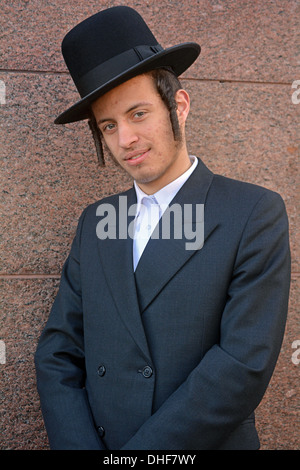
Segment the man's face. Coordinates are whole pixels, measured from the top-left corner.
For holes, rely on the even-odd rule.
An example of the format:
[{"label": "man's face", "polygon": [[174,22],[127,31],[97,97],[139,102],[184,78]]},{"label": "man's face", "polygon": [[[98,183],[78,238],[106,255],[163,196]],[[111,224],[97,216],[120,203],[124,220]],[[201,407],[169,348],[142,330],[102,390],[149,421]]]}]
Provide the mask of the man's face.
[{"label": "man's face", "polygon": [[93,103],[92,108],[95,117],[106,144],[115,159],[137,182],[146,193],[152,194],[182,174],[190,165],[184,138],[184,125],[189,109],[189,96],[184,90],[179,90],[176,95],[178,120],[182,131],[183,139],[180,143],[175,141],[168,111],[156,89],[152,77],[148,75],[140,75],[124,83],[105,94]]}]

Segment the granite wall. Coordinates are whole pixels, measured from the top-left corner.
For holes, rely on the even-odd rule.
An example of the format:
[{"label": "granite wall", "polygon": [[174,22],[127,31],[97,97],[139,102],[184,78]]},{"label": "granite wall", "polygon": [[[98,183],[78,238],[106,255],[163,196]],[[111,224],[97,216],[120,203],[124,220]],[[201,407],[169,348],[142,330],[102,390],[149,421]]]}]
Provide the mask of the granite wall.
[{"label": "granite wall", "polygon": [[298,0],[188,0],[149,0],[143,1],[83,0],[2,0],[1,5],[1,50],[0,83],[1,139],[1,236],[0,297],[1,449],[47,449],[48,445],[36,390],[33,356],[37,341],[58,288],[60,270],[69,250],[79,215],[86,205],[106,195],[125,189],[131,184],[127,176],[109,162],[104,170],[98,167],[92,141],[85,122],[56,127],[52,120],[78,98],[61,57],[60,44],[65,33],[78,22],[102,9],[119,4],[133,6],[142,14],[164,47],[187,41],[197,41],[203,46],[199,60],[183,75],[183,84],[191,94],[192,106],[187,128],[190,153],[200,156],[212,170],[230,177],[259,184],[279,192],[284,198],[289,216],[292,254],[292,280],[289,316],[282,351],[274,374],[265,396],[257,411],[257,423],[263,449],[299,449],[299,418],[296,407],[299,402],[299,390],[296,379],[299,373],[300,333],[296,316],[298,312],[299,267],[297,253],[297,212],[299,146],[300,80],[299,31],[300,5]]}]

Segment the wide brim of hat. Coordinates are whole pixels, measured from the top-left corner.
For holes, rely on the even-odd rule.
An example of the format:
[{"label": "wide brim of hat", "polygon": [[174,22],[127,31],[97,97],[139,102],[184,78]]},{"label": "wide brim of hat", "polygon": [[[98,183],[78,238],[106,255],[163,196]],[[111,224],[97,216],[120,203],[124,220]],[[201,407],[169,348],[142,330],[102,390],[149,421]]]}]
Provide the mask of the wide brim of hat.
[{"label": "wide brim of hat", "polygon": [[53,123],[58,124],[66,124],[90,118],[90,107],[91,103],[115,87],[135,76],[157,68],[166,67],[171,67],[175,74],[179,76],[190,67],[200,54],[201,48],[197,43],[189,42],[168,48],[142,61],[118,75],[113,79],[107,82],[80,100],[58,116]]}]

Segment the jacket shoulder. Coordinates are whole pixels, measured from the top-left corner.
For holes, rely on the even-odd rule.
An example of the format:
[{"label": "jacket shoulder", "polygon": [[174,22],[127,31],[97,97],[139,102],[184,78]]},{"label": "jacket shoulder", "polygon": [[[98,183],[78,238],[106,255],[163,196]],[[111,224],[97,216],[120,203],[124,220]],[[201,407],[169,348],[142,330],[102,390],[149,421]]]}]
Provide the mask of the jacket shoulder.
[{"label": "jacket shoulder", "polygon": [[226,177],[221,175],[215,174],[213,180],[211,187],[211,197],[219,199],[225,205],[230,205],[234,204],[243,205],[254,205],[263,197],[272,201],[282,201],[282,198],[280,194],[265,187],[255,184]]},{"label": "jacket shoulder", "polygon": [[207,195],[205,207],[207,220],[211,218],[217,221],[226,221],[230,224],[231,230],[234,227],[243,230],[248,221],[252,217],[265,220],[269,217],[282,218],[287,219],[285,204],[280,194],[264,187],[255,184],[232,179],[221,175],[214,175],[210,189]]}]

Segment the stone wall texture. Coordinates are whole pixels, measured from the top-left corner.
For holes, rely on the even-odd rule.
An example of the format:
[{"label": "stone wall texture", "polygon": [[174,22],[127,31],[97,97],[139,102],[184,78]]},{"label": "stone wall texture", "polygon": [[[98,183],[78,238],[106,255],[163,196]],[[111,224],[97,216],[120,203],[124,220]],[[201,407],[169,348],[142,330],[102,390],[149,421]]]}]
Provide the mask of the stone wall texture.
[{"label": "stone wall texture", "polygon": [[120,4],[134,7],[142,14],[161,44],[165,47],[188,41],[198,41],[202,47],[201,58],[182,76],[182,82],[191,95],[192,108],[186,129],[190,153],[197,155],[214,171],[230,177],[262,185],[280,193],[285,201],[289,217],[292,255],[292,282],[289,314],[282,350],[269,387],[257,411],[257,424],[263,450],[299,450],[299,378],[300,338],[298,314],[299,310],[299,224],[296,216],[299,205],[299,155],[300,89],[300,4],[298,0],[144,0],[84,0],[2,0],[1,5],[1,44],[0,48],[1,176],[0,182],[1,214],[0,302],[1,450],[44,450],[49,448],[36,389],[33,357],[38,339],[57,291],[61,269],[69,250],[79,216],[86,205],[106,195],[124,190],[132,184],[129,178],[108,161],[105,170],[99,168],[90,134],[86,122],[57,127],[53,123],[54,118],[79,98],[64,64],[60,50],[61,41],[66,32],[80,21],[102,9]]}]

